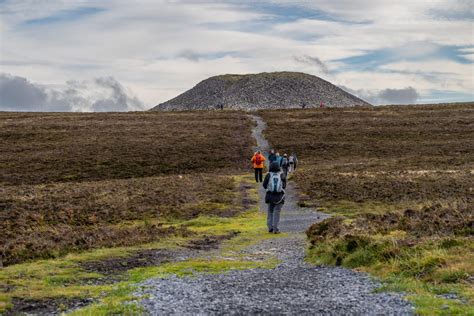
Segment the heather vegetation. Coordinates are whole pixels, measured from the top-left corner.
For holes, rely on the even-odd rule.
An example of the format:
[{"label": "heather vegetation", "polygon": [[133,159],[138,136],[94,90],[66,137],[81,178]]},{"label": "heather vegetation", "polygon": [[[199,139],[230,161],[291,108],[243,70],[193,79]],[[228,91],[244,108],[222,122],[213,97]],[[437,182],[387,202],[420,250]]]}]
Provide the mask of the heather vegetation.
[{"label": "heather vegetation", "polygon": [[[245,176],[254,141],[251,137],[252,121],[243,113],[229,111],[215,112],[198,111],[177,113],[77,114],[55,113],[0,113],[0,231],[1,262],[4,266],[0,272],[0,311],[22,312],[41,311],[45,314],[88,305],[76,314],[135,314],[141,311],[133,301],[134,284],[150,277],[172,274],[219,273],[227,270],[275,266],[274,258],[255,260],[239,253],[242,248],[259,240],[278,237],[265,234],[264,219],[255,206],[258,198],[250,173]],[[369,272],[383,279],[385,289],[405,291],[417,306],[419,313],[471,313],[473,301],[474,243],[473,238],[474,104],[439,106],[401,106],[263,111],[259,113],[269,126],[264,133],[275,148],[298,154],[299,168],[291,176],[302,192],[300,203],[330,213],[333,217],[309,228],[307,233],[310,244],[308,259],[314,263],[340,265]],[[217,253],[207,252],[220,245],[224,247]]]},{"label": "heather vegetation", "polygon": [[[43,184],[58,182],[97,181],[102,180],[136,178],[170,174],[179,174],[195,172],[213,172],[219,170],[237,171],[246,166],[246,161],[241,158],[249,154],[251,141],[250,131],[252,123],[244,114],[234,112],[218,113],[214,112],[200,113],[191,112],[178,114],[168,113],[129,113],[0,113],[0,169],[0,185]],[[235,137],[235,130],[243,131],[241,137]]]},{"label": "heather vegetation", "polygon": [[474,294],[472,290],[474,269],[474,198],[473,194],[474,152],[474,104],[454,104],[442,106],[389,106],[383,107],[260,112],[269,127],[265,133],[273,145],[297,152],[301,168],[292,176],[303,192],[300,204],[313,206],[332,214],[332,218],[311,226],[307,232],[310,243],[309,260],[317,263],[341,265],[370,272],[384,279],[387,288],[405,291],[416,305],[420,314],[446,313],[453,314],[473,313]]},{"label": "heather vegetation", "polygon": [[[243,171],[246,156],[251,153],[252,140],[250,130],[252,123],[241,113],[201,113],[165,114],[161,113],[95,114],[50,113],[46,114],[18,113],[0,113],[0,145],[1,185],[0,194],[1,262],[5,265],[21,262],[28,259],[57,257],[72,251],[109,246],[124,246],[153,241],[168,235],[187,235],[186,230],[157,223],[149,224],[151,220],[189,219],[202,215],[230,216],[238,213],[241,209],[232,204],[240,188],[230,175]],[[235,138],[234,130],[247,131]]]},{"label": "heather vegetation", "polygon": [[[47,314],[95,303],[85,313],[101,314],[138,312],[133,304],[121,304],[131,299],[132,285],[138,276],[145,277],[160,273],[155,267],[165,262],[174,262],[201,249],[212,249],[233,237],[237,244],[256,239],[263,224],[254,207],[256,200],[247,179],[240,176],[245,170],[254,142],[251,136],[252,121],[243,113],[224,112],[168,113],[0,113],[0,231],[0,263],[4,266],[0,272],[0,313],[6,309],[13,313],[31,312]],[[218,260],[216,269],[233,269],[256,263]],[[181,263],[186,272],[214,263],[210,258],[207,263]],[[241,131],[238,138],[235,131]]]}]

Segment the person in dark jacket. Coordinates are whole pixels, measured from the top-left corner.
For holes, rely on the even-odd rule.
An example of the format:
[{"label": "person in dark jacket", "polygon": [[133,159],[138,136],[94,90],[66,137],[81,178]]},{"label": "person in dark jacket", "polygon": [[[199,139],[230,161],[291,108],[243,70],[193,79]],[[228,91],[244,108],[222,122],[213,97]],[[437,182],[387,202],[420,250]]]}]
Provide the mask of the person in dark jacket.
[{"label": "person in dark jacket", "polygon": [[268,163],[270,164],[275,161],[277,157],[275,153],[275,151],[273,148],[271,151],[270,149],[270,154],[268,156]]},{"label": "person in dark jacket", "polygon": [[290,162],[288,160],[288,156],[287,154],[283,154],[283,159],[281,161],[281,165],[280,163],[281,169],[285,175],[285,177],[288,177],[288,170],[290,167]]},{"label": "person in dark jacket", "polygon": [[274,161],[278,162],[278,163],[281,168],[282,164],[282,161],[283,157],[279,155],[281,154],[278,152],[276,154],[276,160]]},{"label": "person in dark jacket", "polygon": [[[284,173],[282,172],[278,162],[271,162],[269,169],[269,173],[265,177],[263,184],[263,187],[267,190],[264,202],[268,204],[267,217],[267,222],[268,232],[277,234],[280,233],[279,229],[280,213],[282,208],[285,201],[286,177]],[[276,183],[270,183],[270,181],[274,181]]]},{"label": "person in dark jacket", "polygon": [[296,169],[298,162],[298,158],[297,160],[296,154],[292,153],[289,157],[288,159],[289,165],[289,172],[294,172]]}]

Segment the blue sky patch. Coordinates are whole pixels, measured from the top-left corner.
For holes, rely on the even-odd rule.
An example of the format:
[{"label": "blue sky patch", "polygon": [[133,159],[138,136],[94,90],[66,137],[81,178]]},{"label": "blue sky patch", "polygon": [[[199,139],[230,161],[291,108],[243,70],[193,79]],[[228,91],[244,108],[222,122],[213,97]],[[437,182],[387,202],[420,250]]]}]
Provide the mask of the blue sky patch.
[{"label": "blue sky patch", "polygon": [[[273,25],[289,23],[304,19],[309,20],[313,20],[328,21],[349,24],[369,24],[373,22],[369,21],[355,21],[345,20],[321,10],[313,9],[301,6],[264,3],[253,3],[250,5],[246,4],[234,3],[241,9],[251,12],[266,15],[263,19],[250,19],[244,22],[216,23],[204,23],[201,25],[214,29],[238,31],[252,33],[263,33],[272,29]],[[300,34],[291,38],[298,40],[311,41],[317,38],[313,35]]]},{"label": "blue sky patch", "polygon": [[470,48],[473,46],[439,46],[438,48],[430,52],[417,54],[415,50],[411,56],[407,56],[407,54],[401,54],[397,53],[398,48],[387,48],[371,51],[369,51],[365,54],[338,59],[332,61],[341,62],[347,65],[350,69],[362,71],[375,70],[381,66],[390,63],[401,61],[418,61],[432,59],[443,59],[452,60],[459,63],[466,64],[472,64],[472,61],[465,57],[460,49]]},{"label": "blue sky patch", "polygon": [[326,21],[338,22],[356,24],[366,24],[371,22],[369,21],[351,21],[342,19],[325,11],[301,6],[293,5],[272,4],[266,3],[260,3],[254,4],[248,7],[251,11],[270,15],[270,21],[278,23],[287,23],[292,22],[303,19],[319,20]]},{"label": "blue sky patch", "polygon": [[22,23],[22,26],[37,26],[46,25],[63,22],[68,22],[80,19],[85,17],[103,12],[105,9],[97,7],[84,7],[71,10],[63,10],[49,16],[41,18],[27,20]]},{"label": "blue sky patch", "polygon": [[472,102],[474,99],[474,93],[465,93],[457,91],[431,90],[428,94],[424,94],[420,96],[416,103],[432,103],[449,102],[447,103],[454,102]]}]

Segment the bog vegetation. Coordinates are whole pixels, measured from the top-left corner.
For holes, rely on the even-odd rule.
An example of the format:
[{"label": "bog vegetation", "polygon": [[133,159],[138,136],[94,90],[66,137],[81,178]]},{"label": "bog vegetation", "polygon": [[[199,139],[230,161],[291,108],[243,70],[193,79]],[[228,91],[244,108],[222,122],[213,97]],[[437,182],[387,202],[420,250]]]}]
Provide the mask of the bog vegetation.
[{"label": "bog vegetation", "polygon": [[[273,266],[274,262],[255,262],[232,257],[234,248],[266,236],[263,219],[254,206],[257,198],[250,175],[243,177],[254,143],[250,133],[253,123],[244,113],[225,111],[221,112],[69,114],[0,113],[0,257],[3,267],[0,271],[0,312],[15,305],[14,313],[38,304],[54,307],[54,311],[95,302],[79,314],[136,313],[136,305],[123,303],[132,300],[133,284],[148,277],[170,273],[187,274],[196,271],[214,272],[237,268]],[[276,148],[298,154],[300,168],[292,176],[302,190],[301,204],[316,207],[335,216],[307,230],[310,243],[309,259],[316,263],[341,265],[370,272],[382,278],[386,288],[407,291],[421,313],[470,313],[473,302],[474,244],[473,238],[474,104],[456,105],[260,111],[268,126],[265,135]],[[205,247],[232,237],[223,255],[215,258],[191,259],[178,264],[162,264],[162,260],[174,261],[183,247]]]},{"label": "bog vegetation", "polygon": [[[245,157],[250,156],[253,143],[251,136],[252,123],[244,114],[231,112],[165,113],[152,113],[62,114],[0,113],[0,231],[0,261],[5,265],[22,262],[28,259],[57,257],[72,251],[109,246],[124,246],[153,241],[167,235],[187,235],[187,230],[146,222],[155,219],[192,218],[202,215],[230,216],[239,210],[230,207],[239,188],[230,175],[241,172],[246,165]],[[237,138],[235,131],[241,132]]]},{"label": "bog vegetation", "polygon": [[418,307],[419,313],[473,313],[474,293],[472,289],[474,269],[474,104],[458,104],[443,106],[406,106],[261,112],[268,125],[266,134],[271,143],[297,153],[302,166],[293,176],[304,194],[301,203],[318,207],[325,212],[333,213],[334,217],[310,227],[307,232],[311,245],[309,259],[317,263],[341,265],[370,272],[385,279],[387,288],[407,291]]}]

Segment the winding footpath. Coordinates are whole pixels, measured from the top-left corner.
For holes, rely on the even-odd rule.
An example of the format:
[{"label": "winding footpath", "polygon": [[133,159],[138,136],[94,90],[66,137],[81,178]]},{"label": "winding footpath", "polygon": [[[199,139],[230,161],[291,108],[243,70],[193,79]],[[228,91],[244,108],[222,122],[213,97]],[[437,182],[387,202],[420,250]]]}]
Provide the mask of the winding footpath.
[{"label": "winding footpath", "polygon": [[[324,220],[328,215],[299,207],[297,203],[296,190],[290,181],[287,188],[287,197],[282,213],[281,230],[289,234],[285,237],[267,240],[243,250],[250,257],[262,254],[275,256],[282,262],[274,269],[259,269],[237,270],[221,274],[213,275],[204,274],[196,277],[173,277],[149,279],[144,283],[140,294],[145,297],[141,302],[147,313],[153,315],[252,315],[256,314],[273,315],[413,315],[413,307],[398,293],[374,293],[380,284],[365,274],[339,267],[313,266],[304,261],[306,243],[304,232],[313,222]],[[250,115],[257,124],[253,131],[253,136],[256,140],[258,148],[265,152],[269,150],[269,145],[263,134],[266,124],[259,116]],[[265,193],[262,187],[259,191],[262,212],[266,209],[263,199]]]}]

